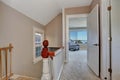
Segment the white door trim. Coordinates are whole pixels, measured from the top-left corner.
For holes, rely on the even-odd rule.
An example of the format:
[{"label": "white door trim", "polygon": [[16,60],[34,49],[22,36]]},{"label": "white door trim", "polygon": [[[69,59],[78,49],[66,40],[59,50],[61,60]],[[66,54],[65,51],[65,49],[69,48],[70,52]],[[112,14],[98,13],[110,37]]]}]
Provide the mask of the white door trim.
[{"label": "white door trim", "polygon": [[65,20],[66,22],[64,27],[63,27],[65,31],[65,49],[66,57],[65,61],[68,62],[69,62],[69,53],[68,55],[69,49],[69,20],[70,18],[83,17],[87,17],[89,15],[87,14],[75,14],[71,15],[67,15],[65,16]]}]

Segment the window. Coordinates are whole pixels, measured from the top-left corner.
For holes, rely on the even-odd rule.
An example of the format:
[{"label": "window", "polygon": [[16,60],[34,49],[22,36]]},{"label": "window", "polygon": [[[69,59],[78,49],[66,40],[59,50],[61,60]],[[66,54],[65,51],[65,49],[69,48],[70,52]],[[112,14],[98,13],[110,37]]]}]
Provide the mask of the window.
[{"label": "window", "polygon": [[34,38],[33,43],[34,47],[33,48],[33,62],[36,63],[42,59],[41,54],[42,47],[43,37],[43,32],[38,29],[39,28],[34,28],[33,31],[33,40]]},{"label": "window", "polygon": [[40,55],[41,51],[42,45],[41,37],[42,37],[40,33],[35,33],[35,56],[36,58],[40,56],[41,54]]},{"label": "window", "polygon": [[75,29],[74,30],[70,30],[69,36],[70,38],[70,40],[76,40],[81,43],[84,44],[88,43],[87,42],[87,29],[77,29],[79,30]]}]

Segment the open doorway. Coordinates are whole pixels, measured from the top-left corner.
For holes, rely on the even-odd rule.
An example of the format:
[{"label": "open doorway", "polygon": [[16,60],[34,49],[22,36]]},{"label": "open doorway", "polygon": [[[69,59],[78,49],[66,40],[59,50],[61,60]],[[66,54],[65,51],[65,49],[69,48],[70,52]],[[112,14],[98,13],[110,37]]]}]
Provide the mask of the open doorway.
[{"label": "open doorway", "polygon": [[[87,18],[88,14],[79,14],[75,15],[67,15],[66,18],[66,59],[68,63],[70,59],[70,55],[69,52],[74,52],[82,50],[86,51],[87,54],[87,51]],[[86,59],[87,57],[87,56],[86,54]]]},{"label": "open doorway", "polygon": [[87,16],[79,17],[75,16],[77,17],[73,17],[69,18],[69,51],[74,51],[83,50],[87,50]]},{"label": "open doorway", "polygon": [[82,67],[84,66],[84,69],[82,71],[86,73],[84,74],[90,73],[86,70],[88,70],[87,61],[87,18],[88,14],[80,14],[78,15],[71,15],[67,16],[67,18],[68,22],[67,20],[68,31],[69,35],[68,33],[68,41],[69,39],[68,44],[69,42],[68,47],[69,63],[67,64],[71,63],[71,64],[75,62],[77,63],[75,64],[81,64],[80,66],[78,65],[75,66],[74,64],[74,67],[79,67],[77,66]]},{"label": "open doorway", "polygon": [[69,79],[76,80],[80,80],[78,79],[85,80],[100,80],[96,74],[88,67],[88,55],[87,50],[88,52],[87,46],[88,48],[87,43],[87,37],[88,33],[87,35],[88,29],[87,31],[88,27],[87,29],[88,14],[80,14],[78,15],[67,15],[66,18],[66,39],[65,37],[66,41],[66,54],[67,62],[64,66],[63,74],[62,75],[61,80],[71,80]]},{"label": "open doorway", "polygon": [[[99,9],[97,4],[91,11],[89,14],[72,15],[66,15],[66,19],[65,34],[65,45],[66,55],[66,59],[67,61],[69,66],[66,67],[74,67],[72,68],[76,70],[77,68],[78,70],[78,66],[80,67],[84,67],[82,71],[82,72],[86,72],[84,74],[88,74],[86,73],[90,74],[88,75],[93,74],[93,76],[100,77],[100,43],[99,39],[100,41],[100,37],[99,32],[100,32],[99,13]],[[75,23],[75,18],[80,18],[78,17],[82,18],[86,18],[86,27],[84,27],[78,28],[78,27],[73,29],[73,27],[71,28],[70,20],[74,20]],[[80,34],[80,30],[81,31],[85,32],[86,29],[87,37],[86,41],[84,38],[84,40],[80,39],[80,37],[76,36]],[[87,45],[87,46],[86,50],[79,49],[83,46]],[[82,65],[78,65],[75,64],[81,64],[82,62]],[[70,50],[70,47],[74,47],[72,48]],[[73,35],[72,37],[69,35]],[[80,69],[79,70],[76,71],[78,71],[82,70]],[[73,64],[73,66],[70,65]],[[92,73],[90,72],[91,70],[92,72]],[[71,44],[72,42],[72,46]],[[85,49],[84,47],[83,49]],[[74,68],[76,67],[76,69]],[[80,73],[79,71],[78,73]],[[87,75],[83,75],[85,76]]]}]

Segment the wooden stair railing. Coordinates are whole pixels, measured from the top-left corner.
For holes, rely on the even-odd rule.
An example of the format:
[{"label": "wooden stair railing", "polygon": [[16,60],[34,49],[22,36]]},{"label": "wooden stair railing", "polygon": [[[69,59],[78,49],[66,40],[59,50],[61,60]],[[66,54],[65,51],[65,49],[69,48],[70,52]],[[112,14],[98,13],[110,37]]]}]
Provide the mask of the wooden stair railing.
[{"label": "wooden stair railing", "polygon": [[[7,47],[0,48],[0,80],[8,80],[10,76],[12,76],[13,75],[12,70],[12,48],[13,48],[12,44],[8,44],[10,45]],[[5,60],[4,58],[5,62],[5,74],[4,76],[3,69],[4,71],[3,63],[2,52],[6,53],[5,54]],[[10,56],[10,71],[8,76],[8,51],[10,54],[9,58]]]}]

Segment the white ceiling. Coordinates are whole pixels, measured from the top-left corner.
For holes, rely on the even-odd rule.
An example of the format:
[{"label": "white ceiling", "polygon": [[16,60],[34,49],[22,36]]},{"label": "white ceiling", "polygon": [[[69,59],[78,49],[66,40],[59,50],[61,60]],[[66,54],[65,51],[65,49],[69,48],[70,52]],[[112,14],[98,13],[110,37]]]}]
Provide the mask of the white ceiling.
[{"label": "white ceiling", "polygon": [[60,8],[64,8],[77,7],[82,6],[91,5],[89,4],[93,1],[91,0],[56,0],[56,1],[60,7]]},{"label": "white ceiling", "polygon": [[15,9],[27,16],[40,23],[41,24],[45,25],[47,24],[56,16],[61,12],[62,8],[74,7],[83,6],[90,5],[90,4],[92,0],[1,0],[1,1]]}]

